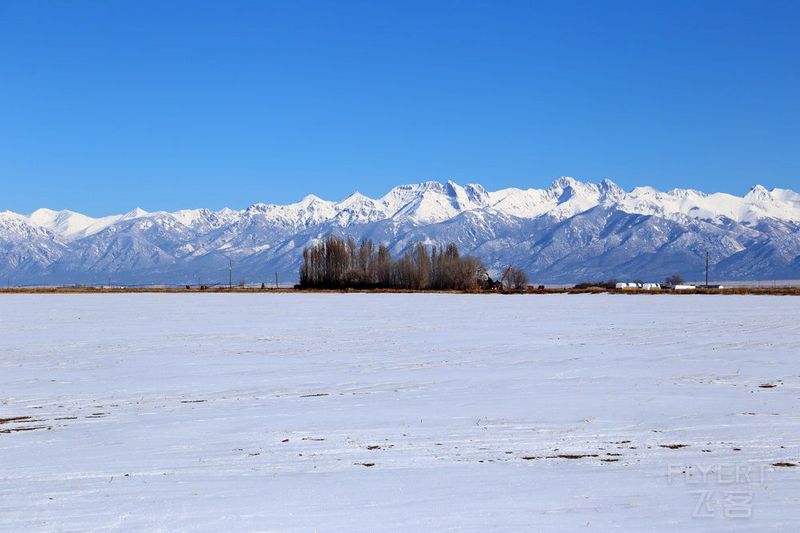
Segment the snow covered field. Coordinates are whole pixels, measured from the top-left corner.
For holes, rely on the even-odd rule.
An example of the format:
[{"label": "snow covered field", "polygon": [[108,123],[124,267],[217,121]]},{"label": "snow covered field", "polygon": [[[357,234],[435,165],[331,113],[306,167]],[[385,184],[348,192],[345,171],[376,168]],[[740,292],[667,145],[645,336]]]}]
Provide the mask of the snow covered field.
[{"label": "snow covered field", "polygon": [[0,530],[206,530],[522,530],[788,530],[800,523],[800,465],[800,430],[800,301],[791,297],[554,295],[550,296],[303,294],[125,294],[121,295],[2,295],[0,308]]}]

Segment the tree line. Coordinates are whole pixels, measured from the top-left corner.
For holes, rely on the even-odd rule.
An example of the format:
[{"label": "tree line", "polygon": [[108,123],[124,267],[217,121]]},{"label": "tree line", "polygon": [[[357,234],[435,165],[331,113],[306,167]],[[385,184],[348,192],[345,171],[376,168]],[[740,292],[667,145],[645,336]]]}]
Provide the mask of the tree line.
[{"label": "tree line", "polygon": [[456,245],[451,243],[446,246],[427,246],[421,243],[411,246],[398,258],[393,258],[386,244],[375,245],[371,240],[362,240],[358,245],[352,237],[329,236],[303,249],[303,260],[300,270],[300,286],[304,288],[335,289],[349,288],[366,289],[439,290],[474,291],[487,288],[494,283],[488,275],[484,264],[476,258],[461,255]]}]

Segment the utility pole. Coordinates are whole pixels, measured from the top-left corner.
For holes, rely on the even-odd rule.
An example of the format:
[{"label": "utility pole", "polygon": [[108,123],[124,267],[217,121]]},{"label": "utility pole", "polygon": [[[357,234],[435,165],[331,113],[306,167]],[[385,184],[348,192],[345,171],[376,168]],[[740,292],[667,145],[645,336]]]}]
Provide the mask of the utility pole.
[{"label": "utility pole", "polygon": [[275,272],[275,288],[277,289],[279,286],[278,278],[278,274],[279,273]]},{"label": "utility pole", "polygon": [[233,260],[229,259],[229,289],[232,289],[232,261]]},{"label": "utility pole", "polygon": [[709,284],[709,253],[707,250],[706,254],[705,271],[705,287],[708,288]]}]

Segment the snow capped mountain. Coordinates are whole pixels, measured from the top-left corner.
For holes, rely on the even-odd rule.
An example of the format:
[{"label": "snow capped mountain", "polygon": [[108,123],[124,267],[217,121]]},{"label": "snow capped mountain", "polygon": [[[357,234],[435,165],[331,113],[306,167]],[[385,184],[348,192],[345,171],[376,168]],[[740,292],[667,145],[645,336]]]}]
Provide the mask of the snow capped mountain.
[{"label": "snow capped mountain", "polygon": [[678,271],[689,277],[700,276],[707,251],[712,255],[717,279],[800,279],[800,194],[790,190],[755,187],[743,197],[722,193],[708,194],[687,188],[663,192],[647,186],[625,191],[608,179],[594,185],[563,176],[544,189],[505,189],[487,192],[481,185],[432,182],[397,186],[377,200],[356,192],[338,203],[310,195],[291,205],[255,204],[243,210],[186,209],[174,212],[148,212],[138,208],[124,214],[95,218],[71,211],[38,210],[28,216],[0,211],[0,275],[17,283],[96,283],[111,280],[120,283],[190,283],[226,280],[228,260],[235,260],[241,280],[271,279],[277,271],[285,281],[295,280],[303,247],[319,237],[332,233],[387,242],[395,253],[416,242],[436,243],[457,242],[464,252],[477,255],[496,271],[510,263],[527,269],[534,280],[545,282],[569,282],[613,276],[657,279]]},{"label": "snow capped mountain", "polygon": [[693,190],[677,189],[664,193],[648,187],[638,187],[624,197],[619,207],[628,212],[657,215],[678,219],[681,215],[698,219],[719,219],[726,218],[737,222],[754,223],[761,219],[769,218],[795,222],[800,221],[800,205],[797,194],[791,191],[776,189],[769,191],[757,184],[745,197],[739,197],[724,193],[708,194]]},{"label": "snow capped mountain", "polygon": [[37,210],[29,216],[30,224],[49,230],[53,233],[67,240],[71,240],[94,234],[123,218],[132,216],[131,214],[110,216],[97,219],[68,210],[56,211],[42,208]]}]

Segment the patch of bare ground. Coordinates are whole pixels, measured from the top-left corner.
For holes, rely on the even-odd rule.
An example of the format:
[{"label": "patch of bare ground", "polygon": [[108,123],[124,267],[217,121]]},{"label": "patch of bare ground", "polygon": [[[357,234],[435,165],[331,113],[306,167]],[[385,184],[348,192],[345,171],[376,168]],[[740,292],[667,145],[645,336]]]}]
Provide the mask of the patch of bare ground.
[{"label": "patch of bare ground", "polygon": [[797,465],[796,463],[786,462],[777,462],[772,464],[772,466],[777,467],[796,467]]},{"label": "patch of bare ground", "polygon": [[8,434],[17,432],[21,432],[37,430],[42,429],[49,429],[48,426],[39,425],[41,426],[22,426],[4,429],[0,430],[0,434]]},{"label": "patch of bare ground", "polygon": [[596,458],[600,456],[597,454],[556,454],[558,455],[538,456],[522,456],[521,459],[526,460],[549,459],[566,459],[573,460],[585,458]]},{"label": "patch of bare ground", "polygon": [[43,422],[43,419],[38,419],[28,416],[21,416],[17,417],[0,418],[0,425],[10,425],[13,427],[7,427],[0,429],[0,434],[7,434],[37,430],[42,429],[52,429],[48,426],[44,425],[18,425],[21,424],[29,424],[37,422]]},{"label": "patch of bare ground", "polygon": [[661,444],[663,445],[659,445],[659,447],[671,449],[678,449],[687,447],[690,445],[684,444]]},{"label": "patch of bare ground", "polygon": [[32,417],[28,416],[21,416],[23,417],[0,418],[0,424],[4,424],[24,422],[29,422],[33,421]]}]

